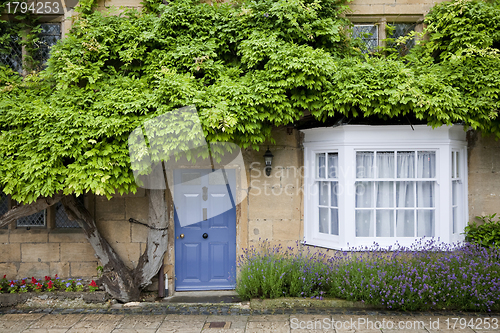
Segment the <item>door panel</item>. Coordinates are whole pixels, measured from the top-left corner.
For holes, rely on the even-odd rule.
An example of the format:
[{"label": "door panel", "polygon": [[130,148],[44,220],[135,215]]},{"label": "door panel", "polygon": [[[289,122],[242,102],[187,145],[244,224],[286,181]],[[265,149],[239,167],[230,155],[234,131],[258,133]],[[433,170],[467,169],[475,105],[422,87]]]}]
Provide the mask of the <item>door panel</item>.
[{"label": "door panel", "polygon": [[[226,170],[226,177],[221,170],[216,171],[208,170],[174,170],[175,237],[175,252],[176,290],[201,290],[234,289],[235,285],[236,255],[236,211],[232,195],[235,189],[235,170]],[[229,184],[225,182],[227,176]]]}]

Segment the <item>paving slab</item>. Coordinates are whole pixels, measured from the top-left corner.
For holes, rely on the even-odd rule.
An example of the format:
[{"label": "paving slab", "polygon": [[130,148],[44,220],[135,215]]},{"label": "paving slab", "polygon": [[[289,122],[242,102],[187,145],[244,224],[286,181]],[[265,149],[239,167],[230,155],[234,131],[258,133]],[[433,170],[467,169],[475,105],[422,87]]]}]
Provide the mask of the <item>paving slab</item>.
[{"label": "paving slab", "polygon": [[193,321],[189,320],[190,316],[184,316],[188,318],[183,321],[179,320],[175,321],[168,321],[166,318],[156,332],[160,333],[197,333],[201,332],[204,326],[205,321]]},{"label": "paving slab", "polygon": [[121,329],[121,330],[125,329],[146,330],[156,330],[161,324],[165,319],[166,315],[125,315],[121,321],[120,321],[116,327],[116,329]]},{"label": "paving slab", "polygon": [[246,333],[268,332],[279,333],[286,333],[290,332],[290,325],[288,321],[282,322],[284,321],[273,321],[269,320],[267,321],[249,321],[246,328]]},{"label": "paving slab", "polygon": [[54,315],[48,315],[43,317],[38,320],[33,322],[30,326],[30,330],[40,329],[56,330],[65,329],[67,330],[73,326],[85,316],[82,314],[77,315],[73,314],[61,315],[63,314],[56,314]]}]

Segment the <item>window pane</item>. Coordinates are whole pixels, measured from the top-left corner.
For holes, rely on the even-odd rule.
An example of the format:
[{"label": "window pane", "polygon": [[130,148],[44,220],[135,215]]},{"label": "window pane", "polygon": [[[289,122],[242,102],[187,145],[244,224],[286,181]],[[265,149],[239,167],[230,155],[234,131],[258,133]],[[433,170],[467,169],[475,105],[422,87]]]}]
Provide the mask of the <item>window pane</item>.
[{"label": "window pane", "polygon": [[427,181],[425,182],[417,182],[417,207],[435,207],[434,182]]},{"label": "window pane", "polygon": [[222,169],[219,169],[209,173],[208,175],[209,185],[225,185],[227,184],[225,180],[228,174],[224,175]]},{"label": "window pane", "polygon": [[43,210],[29,216],[24,217],[17,220],[17,227],[22,227],[41,226],[45,226],[45,210]]},{"label": "window pane", "polygon": [[396,206],[399,207],[415,207],[414,182],[396,182]]},{"label": "window pane", "polygon": [[331,234],[335,235],[339,235],[339,226],[338,213],[338,209],[331,209]]},{"label": "window pane", "polygon": [[[69,219],[66,213],[63,205],[59,202],[55,205],[55,219],[56,227],[59,228],[78,228],[80,227],[77,221],[73,220],[69,220]],[[82,199],[83,201],[83,196],[80,196],[76,199],[78,200],[83,204]]]},{"label": "window pane", "polygon": [[336,153],[328,153],[328,177],[331,178],[337,178],[338,176],[338,154]]},{"label": "window pane", "polygon": [[417,237],[433,237],[434,235],[434,211],[432,210],[418,210],[417,213]]},{"label": "window pane", "polygon": [[396,233],[397,237],[414,237],[414,218],[415,214],[414,210],[397,210],[396,215]]},{"label": "window pane", "polygon": [[416,24],[414,23],[398,23],[389,25],[394,29],[388,37],[393,38],[395,42],[389,42],[387,46],[396,48],[398,51],[400,56],[406,55],[415,44],[415,38],[409,39],[404,43],[397,44],[396,41],[399,37],[406,36],[411,32],[415,30]]},{"label": "window pane", "polygon": [[457,150],[456,155],[456,178],[460,178],[461,177],[460,172],[461,172],[460,167],[460,154]]},{"label": "window pane", "polygon": [[394,237],[394,210],[376,210],[376,237]]},{"label": "window pane", "polygon": [[0,63],[4,65],[8,66],[15,71],[21,73],[22,71],[22,45],[20,44],[22,39],[18,34],[9,36],[11,37],[3,41],[7,47],[8,53],[0,53]]},{"label": "window pane", "polygon": [[458,181],[453,181],[452,184],[452,205],[457,205],[459,200],[458,200],[460,189],[460,183],[459,185]]},{"label": "window pane", "polygon": [[329,198],[328,197],[329,193],[328,182],[319,182],[319,205],[326,206],[328,206],[329,202]]},{"label": "window pane", "polygon": [[457,233],[458,227],[458,207],[453,207],[452,210],[452,215],[453,213],[452,219],[453,223],[452,224],[453,229],[452,233],[454,234]]},{"label": "window pane", "polygon": [[433,151],[418,151],[417,170],[417,178],[436,178],[436,153]]},{"label": "window pane", "polygon": [[356,237],[373,237],[374,233],[372,221],[373,217],[373,211],[371,210],[356,210]]},{"label": "window pane", "polygon": [[319,208],[319,232],[322,233],[329,233],[328,228],[329,221],[328,220],[328,208]]},{"label": "window pane", "polygon": [[338,207],[338,182],[331,182],[331,206],[334,207]]},{"label": "window pane", "polygon": [[322,154],[316,154],[316,167],[317,165],[316,176],[318,178],[325,178],[325,170],[326,166],[325,153],[320,153]]},{"label": "window pane", "polygon": [[356,155],[356,177],[359,178],[374,178],[373,168],[374,160],[374,153],[372,152],[357,152]]},{"label": "window pane", "polygon": [[456,178],[456,153],[454,152],[450,153],[452,154],[452,158],[451,165],[452,166],[451,170],[452,178]]},{"label": "window pane", "polygon": [[373,193],[373,183],[371,182],[357,182],[356,185],[356,207],[360,208],[373,207],[374,202]]},{"label": "window pane", "polygon": [[378,182],[376,183],[377,207],[394,207],[394,182]]},{"label": "window pane", "polygon": [[197,172],[191,172],[193,173],[187,172],[186,173],[182,173],[181,178],[183,185],[201,185],[201,173]]},{"label": "window pane", "polygon": [[9,209],[8,208],[8,197],[4,192],[0,190],[0,216],[4,215]]},{"label": "window pane", "polygon": [[353,28],[353,38],[360,38],[366,46],[367,50],[371,51],[375,50],[378,46],[378,27],[375,25],[355,25]]},{"label": "window pane", "polygon": [[415,176],[415,152],[407,152],[401,151],[400,153],[398,150],[397,155],[397,178],[414,178]]},{"label": "window pane", "polygon": [[378,178],[394,178],[395,173],[394,172],[394,152],[377,152],[377,172]]},{"label": "window pane", "polygon": [[36,49],[35,60],[41,61],[41,68],[45,67],[44,65],[49,57],[51,48],[61,39],[61,23],[40,23],[41,32],[38,36],[39,40],[37,43],[38,48]]}]

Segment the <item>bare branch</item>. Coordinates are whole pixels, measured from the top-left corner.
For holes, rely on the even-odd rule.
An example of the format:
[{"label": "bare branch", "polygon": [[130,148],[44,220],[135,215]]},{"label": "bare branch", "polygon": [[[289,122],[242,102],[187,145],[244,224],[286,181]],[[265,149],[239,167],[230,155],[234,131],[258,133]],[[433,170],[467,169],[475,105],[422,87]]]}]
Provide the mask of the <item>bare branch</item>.
[{"label": "bare branch", "polygon": [[34,214],[47,208],[55,204],[61,200],[65,196],[57,194],[52,197],[42,197],[37,199],[36,201],[29,204],[21,205],[16,205],[2,216],[0,218],[0,228],[14,222],[18,219]]}]

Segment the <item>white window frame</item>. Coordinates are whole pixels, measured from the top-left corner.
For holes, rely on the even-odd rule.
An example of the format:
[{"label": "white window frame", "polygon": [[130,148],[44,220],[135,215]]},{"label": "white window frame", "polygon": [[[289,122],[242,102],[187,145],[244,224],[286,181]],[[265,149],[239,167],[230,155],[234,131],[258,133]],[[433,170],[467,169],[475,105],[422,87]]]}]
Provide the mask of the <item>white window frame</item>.
[{"label": "white window frame", "polygon": [[[420,237],[355,237],[355,193],[356,171],[356,151],[383,150],[403,150],[436,151],[435,215],[434,238],[442,242],[450,243],[464,240],[462,233],[467,221],[468,214],[467,195],[467,148],[464,127],[459,125],[434,128],[424,125],[405,126],[399,125],[370,126],[366,125],[346,125],[332,128],[319,128],[303,130],[304,140],[304,242],[308,244],[335,249],[344,250],[354,247],[369,247],[376,243],[383,247],[393,246],[396,242],[403,246],[409,246]],[[318,186],[316,175],[316,153],[338,152],[338,171],[339,193],[338,200],[339,236],[319,233]],[[459,203],[460,209],[458,232],[453,233],[452,196],[452,151],[458,151],[460,156],[459,167],[461,171],[462,191]]]}]

